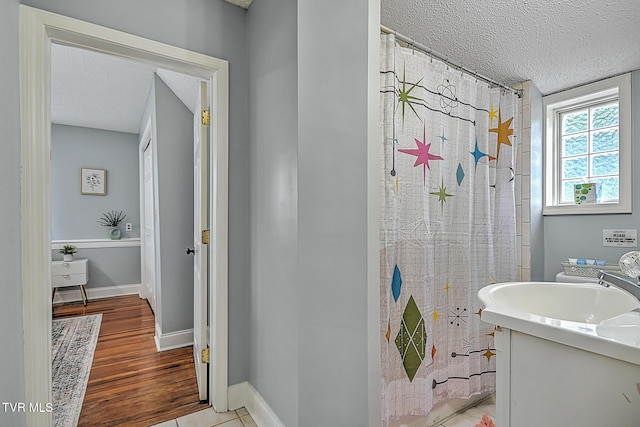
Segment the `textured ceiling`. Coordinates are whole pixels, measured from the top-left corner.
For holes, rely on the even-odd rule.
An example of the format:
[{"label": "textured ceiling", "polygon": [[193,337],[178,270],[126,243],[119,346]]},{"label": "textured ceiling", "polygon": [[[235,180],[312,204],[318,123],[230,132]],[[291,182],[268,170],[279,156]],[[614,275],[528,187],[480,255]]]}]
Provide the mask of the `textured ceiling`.
[{"label": "textured ceiling", "polygon": [[153,80],[155,71],[189,109],[193,111],[196,97],[198,78],[158,68],[151,65],[84,49],[53,44],[51,58],[51,119],[53,123],[138,134],[140,130],[141,122]]},{"label": "textured ceiling", "polygon": [[452,62],[507,85],[529,79],[544,95],[640,68],[640,0],[634,0],[483,0],[381,0],[381,23],[445,56]]},{"label": "textured ceiling", "polygon": [[[640,68],[640,0],[483,0],[381,0],[381,23],[445,56],[455,63],[506,85],[530,79],[544,95]],[[133,133],[137,133],[155,71],[192,111],[198,79],[157,68],[153,66],[77,48],[52,45],[52,122],[56,123]],[[249,7],[251,0],[228,0],[240,6]]]}]

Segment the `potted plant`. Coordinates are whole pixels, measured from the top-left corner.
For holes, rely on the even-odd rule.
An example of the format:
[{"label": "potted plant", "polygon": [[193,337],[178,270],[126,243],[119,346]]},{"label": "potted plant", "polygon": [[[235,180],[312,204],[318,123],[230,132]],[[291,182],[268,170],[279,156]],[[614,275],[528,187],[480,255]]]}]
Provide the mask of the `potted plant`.
[{"label": "potted plant", "polygon": [[62,247],[58,252],[63,255],[63,261],[67,261],[68,262],[73,260],[73,257],[77,250],[73,245],[67,244]]},{"label": "potted plant", "polygon": [[104,213],[98,221],[100,225],[111,228],[110,233],[110,238],[113,240],[117,240],[121,238],[121,231],[118,226],[126,218],[126,214],[121,211],[112,210],[112,211]]}]

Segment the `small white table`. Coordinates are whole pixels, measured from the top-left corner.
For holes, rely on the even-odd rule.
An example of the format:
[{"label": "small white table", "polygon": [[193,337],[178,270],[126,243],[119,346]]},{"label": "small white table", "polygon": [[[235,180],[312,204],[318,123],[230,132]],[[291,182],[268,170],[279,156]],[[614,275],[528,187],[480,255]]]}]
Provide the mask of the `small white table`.
[{"label": "small white table", "polygon": [[85,286],[88,281],[88,275],[87,271],[88,261],[87,259],[75,259],[71,261],[52,261],[51,273],[52,293],[52,302],[55,295],[56,289],[60,287],[79,286],[84,306],[86,306],[88,301]]}]

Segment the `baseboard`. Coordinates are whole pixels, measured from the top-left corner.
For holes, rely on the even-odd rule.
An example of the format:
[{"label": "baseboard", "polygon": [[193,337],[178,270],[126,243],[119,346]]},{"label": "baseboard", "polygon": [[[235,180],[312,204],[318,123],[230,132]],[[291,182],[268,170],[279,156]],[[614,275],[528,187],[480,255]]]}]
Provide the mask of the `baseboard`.
[{"label": "baseboard", "polygon": [[245,407],[258,426],[263,427],[285,427],[284,423],[277,416],[264,399],[249,382],[242,382],[228,387],[228,404],[231,411],[243,407]]},{"label": "baseboard", "polygon": [[154,338],[157,351],[159,352],[193,345],[193,329],[191,329],[173,332],[163,334],[161,330],[160,325],[156,322],[155,329],[156,332]]},{"label": "baseboard", "polygon": [[[104,298],[128,295],[139,294],[140,288],[140,284],[131,284],[127,285],[117,285],[113,286],[92,288],[90,287],[85,287],[85,288],[89,302],[93,299]],[[82,295],[78,286],[71,288],[56,288],[56,290],[53,303],[62,303],[82,301]]]}]

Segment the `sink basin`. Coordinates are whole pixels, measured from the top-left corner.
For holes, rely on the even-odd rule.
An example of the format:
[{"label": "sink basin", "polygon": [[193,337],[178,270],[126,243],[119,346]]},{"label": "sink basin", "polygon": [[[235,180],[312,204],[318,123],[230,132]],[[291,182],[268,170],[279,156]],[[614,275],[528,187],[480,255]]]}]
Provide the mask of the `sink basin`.
[{"label": "sink basin", "polygon": [[584,426],[611,425],[638,426],[638,374],[640,370],[640,309],[640,301],[630,293],[612,286],[607,288],[596,283],[514,282],[485,286],[477,294],[483,308],[480,314],[482,320],[496,326],[493,333],[496,357],[496,412],[501,424],[513,426]]},{"label": "sink basin", "polygon": [[481,319],[505,331],[515,331],[519,333],[624,361],[640,366],[640,301],[628,292],[613,286],[607,287],[592,283],[532,282],[510,282],[485,286],[477,293],[482,306]]},{"label": "sink basin", "polygon": [[484,305],[486,310],[508,313],[519,317],[533,315],[547,318],[592,324],[597,324],[605,320],[628,312],[640,307],[640,301],[628,293],[615,287],[604,287],[597,284],[587,283],[527,282],[513,282],[492,285],[482,288],[478,294],[479,299]]}]

